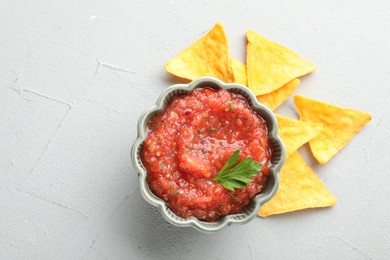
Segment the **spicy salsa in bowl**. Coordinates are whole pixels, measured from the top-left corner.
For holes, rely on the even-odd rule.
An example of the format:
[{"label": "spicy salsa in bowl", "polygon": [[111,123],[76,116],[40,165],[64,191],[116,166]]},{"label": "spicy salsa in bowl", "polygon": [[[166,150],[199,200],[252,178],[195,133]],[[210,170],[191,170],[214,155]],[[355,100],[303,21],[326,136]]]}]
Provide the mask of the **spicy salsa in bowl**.
[{"label": "spicy salsa in bowl", "polygon": [[138,137],[132,148],[132,159],[140,178],[141,193],[147,201],[158,207],[164,217],[175,226],[192,226],[203,231],[213,231],[218,230],[232,223],[246,223],[257,214],[258,208],[275,194],[278,184],[278,173],[284,160],[284,148],[277,134],[277,126],[275,118],[271,111],[257,102],[250,90],[238,84],[227,84],[210,77],[203,77],[187,85],[175,85],[168,88],[160,97],[156,105],[143,113],[138,124]]}]

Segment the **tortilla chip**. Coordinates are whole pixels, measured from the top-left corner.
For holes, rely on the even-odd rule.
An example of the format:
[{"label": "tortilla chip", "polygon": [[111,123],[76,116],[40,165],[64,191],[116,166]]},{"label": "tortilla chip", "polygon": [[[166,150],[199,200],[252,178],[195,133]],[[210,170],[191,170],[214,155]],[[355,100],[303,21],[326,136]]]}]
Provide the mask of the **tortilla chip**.
[{"label": "tortilla chip", "polygon": [[233,75],[234,81],[236,83],[243,84],[241,85],[247,86],[247,74],[246,65],[240,61],[234,58],[231,58],[230,61],[231,70]]},{"label": "tortilla chip", "polygon": [[305,122],[297,120],[280,115],[276,115],[278,123],[278,132],[283,142],[286,149],[286,157],[288,157],[300,148],[304,144],[311,140],[317,136],[318,136],[322,129],[321,125],[308,122]]},{"label": "tortilla chip", "polygon": [[257,96],[257,100],[262,103],[268,107],[273,111],[277,109],[291,94],[296,88],[299,85],[300,81],[299,79],[293,79],[293,80],[287,83],[280,88],[277,89],[267,94]]},{"label": "tortilla chip", "polygon": [[232,74],[230,69],[228,43],[223,27],[219,22],[208,33],[190,46],[185,49],[176,56],[167,62],[164,67],[170,73],[179,77],[191,80],[204,76],[212,76],[220,79],[225,82],[232,82]]},{"label": "tortilla chip", "polygon": [[365,112],[339,107],[298,95],[294,96],[294,102],[300,115],[300,120],[320,124],[324,127],[323,128],[320,134],[309,142],[312,151],[315,158],[322,164],[327,162],[353,138],[363,127],[367,123],[371,120],[371,115]]},{"label": "tortilla chip", "polygon": [[307,74],[315,70],[316,68],[313,64],[305,60],[292,51],[283,46],[269,40],[264,37],[259,35],[253,31],[247,31],[246,35],[248,40],[247,51],[247,65],[248,87],[253,91],[256,96],[269,93],[281,87],[288,82],[296,78]]},{"label": "tortilla chip", "polygon": [[299,153],[300,152],[295,152],[287,159],[280,173],[280,186],[275,196],[270,201],[263,205],[258,213],[259,217],[266,217],[274,214],[278,214],[310,208],[327,207],[332,206],[336,204],[336,198],[330,193],[317,175],[303,160]]}]

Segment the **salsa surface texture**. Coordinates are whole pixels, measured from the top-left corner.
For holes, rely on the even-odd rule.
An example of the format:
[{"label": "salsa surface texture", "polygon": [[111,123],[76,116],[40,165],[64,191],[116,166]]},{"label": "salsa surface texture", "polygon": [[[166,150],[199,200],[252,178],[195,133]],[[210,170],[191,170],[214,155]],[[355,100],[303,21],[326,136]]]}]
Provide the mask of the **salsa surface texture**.
[{"label": "salsa surface texture", "polygon": [[[165,110],[151,118],[148,124],[149,132],[142,148],[142,160],[148,174],[148,183],[151,190],[154,194],[165,201],[169,207],[176,215],[186,218],[193,216],[201,220],[210,222],[218,219],[226,215],[242,212],[243,208],[249,203],[250,199],[260,192],[265,185],[270,165],[271,151],[267,134],[267,128],[264,121],[249,105],[246,99],[239,94],[235,94],[223,89],[198,88],[189,94],[174,97]],[[212,181],[229,158],[236,150],[240,150],[239,162],[244,158],[249,157],[263,165],[258,175],[253,177],[253,182],[248,183],[246,187],[232,191],[225,189],[220,183]]]}]

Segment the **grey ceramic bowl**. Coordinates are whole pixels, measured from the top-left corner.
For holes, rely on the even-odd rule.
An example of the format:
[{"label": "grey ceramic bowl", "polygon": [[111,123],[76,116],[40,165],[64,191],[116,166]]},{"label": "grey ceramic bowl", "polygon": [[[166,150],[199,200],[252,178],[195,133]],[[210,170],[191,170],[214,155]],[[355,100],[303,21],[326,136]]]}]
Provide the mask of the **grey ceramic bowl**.
[{"label": "grey ceramic bowl", "polygon": [[[158,208],[164,218],[173,225],[181,227],[193,227],[204,232],[213,232],[218,231],[232,224],[238,225],[247,223],[256,216],[260,207],[274,196],[279,186],[279,172],[285,160],[285,150],[282,142],[277,132],[277,121],[272,111],[258,102],[256,98],[248,88],[239,84],[233,83],[227,84],[217,79],[210,77],[202,77],[188,84],[179,84],[168,87],[159,97],[155,105],[143,112],[138,122],[138,136],[131,150],[131,160],[138,174],[141,194],[147,202]],[[142,163],[140,154],[143,141],[147,136],[147,124],[150,118],[157,113],[161,112],[170,102],[174,96],[188,93],[192,91],[196,88],[201,88],[204,87],[209,87],[217,89],[222,88],[241,95],[245,97],[251,106],[265,121],[267,125],[269,138],[272,148],[272,167],[270,168],[266,186],[261,193],[255,196],[240,214],[228,215],[215,222],[207,222],[201,221],[194,217],[187,218],[183,218],[176,215],[171,211],[163,200],[154,195],[148,187],[147,176],[147,171]]]}]

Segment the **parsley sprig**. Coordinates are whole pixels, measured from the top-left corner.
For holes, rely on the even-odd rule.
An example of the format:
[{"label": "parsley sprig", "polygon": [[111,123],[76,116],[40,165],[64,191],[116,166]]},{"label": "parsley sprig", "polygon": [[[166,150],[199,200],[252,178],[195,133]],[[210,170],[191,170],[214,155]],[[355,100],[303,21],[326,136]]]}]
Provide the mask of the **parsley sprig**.
[{"label": "parsley sprig", "polygon": [[225,188],[232,191],[237,188],[241,188],[245,187],[247,183],[251,182],[254,180],[250,177],[258,175],[262,167],[262,164],[249,158],[244,158],[238,165],[239,154],[239,150],[236,150],[218,173],[213,180],[218,182]]}]

